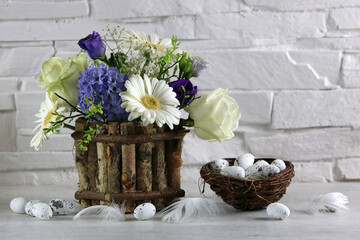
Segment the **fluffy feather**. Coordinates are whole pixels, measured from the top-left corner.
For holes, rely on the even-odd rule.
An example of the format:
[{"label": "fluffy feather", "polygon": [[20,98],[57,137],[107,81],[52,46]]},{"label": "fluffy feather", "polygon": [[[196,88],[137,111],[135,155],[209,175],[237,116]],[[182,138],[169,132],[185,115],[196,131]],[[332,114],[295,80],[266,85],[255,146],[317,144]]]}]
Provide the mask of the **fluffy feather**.
[{"label": "fluffy feather", "polygon": [[117,204],[113,203],[109,206],[99,205],[88,207],[82,210],[77,214],[73,217],[73,220],[77,220],[84,216],[94,215],[102,219],[102,220],[117,221],[124,221],[125,219],[125,209],[123,205],[120,208]]},{"label": "fluffy feather", "polygon": [[228,213],[235,210],[229,205],[228,205],[218,198],[210,198],[212,199],[204,198],[178,198],[177,201],[167,207],[160,212],[159,215],[162,219],[163,222],[180,223],[192,217],[196,217],[199,218]]},{"label": "fluffy feather", "polygon": [[345,205],[349,202],[348,197],[343,194],[339,192],[333,192],[322,195],[321,195],[313,199],[310,203],[308,207],[308,211],[313,214],[315,214],[319,212],[336,212],[340,210],[347,209],[348,209]]}]

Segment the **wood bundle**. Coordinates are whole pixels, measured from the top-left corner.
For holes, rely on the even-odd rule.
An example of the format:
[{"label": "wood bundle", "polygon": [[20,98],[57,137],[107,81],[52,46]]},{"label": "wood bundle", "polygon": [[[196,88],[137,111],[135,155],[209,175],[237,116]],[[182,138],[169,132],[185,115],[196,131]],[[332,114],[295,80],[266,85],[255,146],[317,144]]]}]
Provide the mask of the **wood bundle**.
[{"label": "wood bundle", "polygon": [[[182,164],[181,156],[182,146],[182,140],[188,130],[178,128],[173,130],[166,129],[151,125],[143,126],[139,123],[128,122],[124,123],[111,122],[101,126],[87,147],[87,151],[82,150],[76,145],[76,164],[79,176],[79,189],[76,193],[75,196],[84,207],[100,204],[106,205],[114,201],[118,203],[125,202],[126,212],[132,212],[137,205],[144,202],[152,202],[158,210],[163,208],[174,199],[180,197],[184,197],[184,191],[180,189],[180,168]],[[75,131],[72,135],[75,141],[82,138],[83,134],[87,127],[85,119],[79,117],[75,124]]]}]

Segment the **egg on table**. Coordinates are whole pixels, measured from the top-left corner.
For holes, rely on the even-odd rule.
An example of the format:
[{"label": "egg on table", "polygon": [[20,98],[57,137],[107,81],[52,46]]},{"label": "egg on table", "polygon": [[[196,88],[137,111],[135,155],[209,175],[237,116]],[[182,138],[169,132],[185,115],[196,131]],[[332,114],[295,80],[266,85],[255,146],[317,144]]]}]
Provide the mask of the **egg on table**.
[{"label": "egg on table", "polygon": [[234,162],[234,166],[239,166],[243,168],[245,170],[254,164],[255,159],[253,155],[249,153],[246,153],[236,158]]},{"label": "egg on table", "polygon": [[53,213],[49,205],[48,204],[39,202],[32,205],[31,210],[33,215],[38,219],[43,220],[47,220],[51,218],[52,217]]},{"label": "egg on table", "polygon": [[17,197],[17,198],[12,199],[10,203],[10,208],[13,212],[18,213],[25,213],[25,206],[27,202],[25,198],[21,197]]},{"label": "egg on table", "polygon": [[49,205],[53,212],[54,213],[62,215],[64,215],[72,213],[74,210],[74,205],[72,202],[62,199],[52,199],[49,204]]},{"label": "egg on table", "polygon": [[33,217],[34,217],[33,213],[32,212],[32,206],[37,203],[45,203],[44,201],[38,200],[32,200],[28,202],[27,202],[25,206],[25,212],[29,215]]},{"label": "egg on table", "polygon": [[266,211],[269,217],[276,219],[280,219],[281,220],[285,219],[290,216],[290,210],[286,205],[279,203],[272,203],[267,207]]},{"label": "egg on table", "polygon": [[245,170],[242,168],[238,166],[228,166],[221,170],[220,174],[226,176],[230,176],[232,177],[244,179],[245,177]]},{"label": "egg on table", "polygon": [[146,220],[150,219],[155,216],[156,212],[156,209],[154,205],[150,203],[144,203],[142,204],[137,206],[135,209],[133,214],[136,219],[141,220]]}]

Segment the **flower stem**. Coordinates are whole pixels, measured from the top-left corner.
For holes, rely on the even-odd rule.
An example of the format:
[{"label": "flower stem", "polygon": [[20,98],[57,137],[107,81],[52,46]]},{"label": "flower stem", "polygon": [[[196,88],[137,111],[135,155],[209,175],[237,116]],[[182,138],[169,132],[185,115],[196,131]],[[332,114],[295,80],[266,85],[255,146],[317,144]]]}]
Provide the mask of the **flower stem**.
[{"label": "flower stem", "polygon": [[70,129],[75,131],[75,127],[69,124],[63,123],[64,124],[63,127]]},{"label": "flower stem", "polygon": [[179,125],[182,126],[189,127],[193,127],[194,125],[194,121],[189,115],[188,119],[184,120],[181,120]]}]

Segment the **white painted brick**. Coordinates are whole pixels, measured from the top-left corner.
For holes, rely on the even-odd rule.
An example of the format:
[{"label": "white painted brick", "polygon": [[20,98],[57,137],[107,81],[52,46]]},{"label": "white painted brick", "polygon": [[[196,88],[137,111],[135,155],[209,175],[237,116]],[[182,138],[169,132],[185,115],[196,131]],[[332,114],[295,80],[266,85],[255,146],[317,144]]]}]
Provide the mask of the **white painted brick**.
[{"label": "white painted brick", "polygon": [[[0,48],[0,66],[1,64],[0,72],[0,76],[4,77],[9,76],[25,76],[38,75],[40,72],[42,63],[53,55],[54,51],[53,47],[48,46],[46,47],[27,47],[5,48]],[[6,35],[8,34],[2,34],[0,37]]]},{"label": "white painted brick", "polygon": [[199,0],[195,1],[191,0],[174,1],[162,0],[134,0],[130,1],[122,0],[92,0],[91,5],[96,19],[114,19],[131,18],[144,17],[167,16],[198,14],[204,12],[235,12],[239,11],[239,1],[235,0],[228,0],[225,5],[224,2],[220,0]]},{"label": "white painted brick", "polygon": [[[79,40],[95,30],[100,33],[104,33],[101,31],[108,25],[114,27],[120,24],[124,27],[127,27],[132,29],[149,33],[157,33],[161,38],[170,37],[175,34],[180,39],[193,39],[195,36],[195,20],[193,16],[179,16],[177,17],[167,17],[150,20],[138,20],[135,22],[124,22],[114,21],[110,22],[98,21],[91,19],[67,19],[55,21],[29,21],[25,22],[19,21],[0,21],[0,32],[8,32],[8,34],[0,34],[0,41],[35,41],[58,40]],[[9,29],[17,29],[17,31],[6,31]]]},{"label": "white painted brick", "polygon": [[341,58],[342,56],[341,51],[329,51],[325,50],[321,51],[307,51],[301,50],[303,51],[289,51],[289,57],[298,65],[302,66],[306,66],[314,71],[314,75],[317,75],[319,79],[324,79],[325,82],[329,81],[328,85],[335,84],[339,84],[339,71],[341,63]]},{"label": "white painted brick", "polygon": [[6,110],[10,111],[11,110],[15,110],[16,106],[15,105],[15,101],[14,94],[10,93],[0,93],[0,111],[4,111]]},{"label": "white painted brick", "polygon": [[[12,112],[6,111],[4,112],[0,112],[0,152],[11,152],[16,151],[16,137],[15,116],[15,112]],[[0,158],[0,166],[1,164],[1,156]]]},{"label": "white painted brick", "polygon": [[12,20],[35,19],[51,19],[64,18],[79,17],[88,15],[89,10],[88,6],[87,1],[63,2],[16,2],[2,1],[0,4],[0,20]]},{"label": "white painted brick", "polygon": [[0,41],[0,47],[6,48],[23,47],[36,47],[45,46],[49,46],[53,44],[52,41],[16,41],[8,41],[10,42],[4,41]]},{"label": "white painted brick", "polygon": [[245,133],[245,139],[246,143],[250,150],[255,156],[262,157],[269,157],[280,158],[286,160],[315,160],[324,159],[343,158],[356,156],[360,156],[360,150],[359,146],[360,138],[360,131],[341,128],[321,128],[323,129],[307,130],[290,132],[258,133]]},{"label": "white painted brick", "polygon": [[342,30],[338,30],[338,28],[334,26],[330,27],[329,28],[329,29],[327,33],[326,32],[326,37],[329,38],[338,38],[342,37],[353,38],[359,38],[360,36],[360,31],[357,30],[359,29]]},{"label": "white painted brick", "polygon": [[[49,138],[48,140],[44,140],[42,146],[39,150],[39,152],[68,152],[73,150],[74,141],[71,137],[70,134],[63,134],[59,135],[57,134],[52,134]],[[30,129],[27,131],[23,131],[25,130],[22,129],[18,130],[19,133],[17,137],[17,146],[18,152],[35,152],[35,150],[34,149],[30,147],[30,142],[32,138],[35,134],[36,132],[32,133],[32,130]],[[61,132],[63,132],[63,129],[61,129]]]},{"label": "white painted brick", "polygon": [[[33,123],[39,119],[35,117],[35,114],[39,112],[41,102],[45,101],[45,91],[41,90],[37,92],[31,92],[19,93],[16,95],[17,103],[16,122],[16,126],[20,134],[31,135],[30,129],[34,129],[38,123]],[[72,131],[68,129],[61,129],[61,134],[70,134]],[[57,148],[62,149],[59,145]],[[51,143],[48,147],[52,147]],[[69,144],[68,140],[66,141],[68,145]]]},{"label": "white painted brick", "polygon": [[346,180],[359,180],[360,178],[360,158],[351,158],[349,159],[341,159],[337,160],[336,167],[336,169],[338,173],[340,178]]},{"label": "white painted brick", "polygon": [[309,163],[303,162],[305,163],[301,163],[295,162],[297,163],[293,163],[294,165],[295,174],[294,181],[301,182],[330,182],[334,180],[333,173],[333,167],[331,163],[325,162],[320,162],[316,163],[316,162]]},{"label": "white painted brick", "polygon": [[274,101],[274,107],[272,121],[272,128],[300,128],[313,127],[336,126],[352,126],[358,128],[360,127],[360,90],[352,90],[315,91],[286,91],[275,94]]},{"label": "white painted brick", "polygon": [[347,30],[356,29],[360,29],[360,23],[358,20],[358,18],[360,14],[360,8],[342,8],[340,9],[336,9],[332,10],[330,15],[331,19],[337,28],[338,29]]},{"label": "white painted brick", "polygon": [[349,37],[345,38],[341,36],[340,37],[338,36],[339,37],[319,38],[306,38],[298,39],[294,42],[291,43],[292,46],[299,49],[328,49],[326,50],[333,49],[340,49],[349,50],[360,49],[360,38],[356,37]]},{"label": "white painted brick", "polygon": [[20,83],[20,92],[36,92],[43,91],[38,87],[39,83],[39,82],[38,78],[32,77],[28,78],[21,78],[19,79]]},{"label": "white painted brick", "polygon": [[78,41],[55,41],[54,48],[55,46],[56,52],[56,56],[65,59],[74,55],[78,53],[80,49],[78,45]]},{"label": "white painted brick", "polygon": [[19,83],[18,79],[14,78],[3,78],[5,79],[0,79],[0,94],[3,93],[9,92],[13,93],[13,92],[17,91]]},{"label": "white painted brick", "polygon": [[276,46],[280,44],[278,40],[274,39],[263,39],[243,38],[238,39],[200,39],[182,40],[181,43],[180,48],[188,51],[191,55],[196,55],[196,50],[206,50],[233,49],[235,50],[245,48],[243,49],[249,48],[267,46]]},{"label": "white painted brick", "polygon": [[20,153],[18,152],[14,153],[10,153],[6,152],[4,153],[0,153],[0,172],[8,171],[21,170],[40,170],[64,168],[75,168],[75,163],[73,155],[71,152],[34,152]]},{"label": "white painted brick", "polygon": [[38,186],[45,185],[70,186],[74,186],[74,193],[78,182],[78,177],[76,169],[67,169],[65,170],[38,171],[27,171],[5,172],[1,172],[0,177],[0,185],[3,186],[31,185]]},{"label": "white painted brick", "polygon": [[186,166],[186,165],[181,167],[181,178],[182,182],[186,182],[188,184],[192,184],[194,188],[197,188],[199,179],[200,177],[200,170],[202,165],[194,165]]},{"label": "white painted brick", "polygon": [[346,87],[353,88],[351,87],[359,88],[360,86],[360,53],[346,53],[343,58],[342,67],[342,80],[345,88]]},{"label": "white painted brick", "polygon": [[[301,56],[302,52],[291,51],[289,54],[285,51],[270,51],[248,50],[244,51],[236,50],[220,50],[218,51],[200,51],[193,55],[199,55],[210,62],[208,68],[203,75],[197,79],[199,88],[204,89],[211,89],[221,87],[240,89],[320,89],[329,88],[329,79],[337,83],[339,76],[339,67],[340,63],[338,50],[330,54],[325,53],[322,57],[322,61],[327,63],[326,67],[320,66],[317,62],[321,57],[321,53],[313,51],[309,54],[308,50],[304,52],[304,57]],[[293,55],[301,60],[298,64],[291,56]],[[309,61],[305,63],[302,62],[305,59]]]},{"label": "white painted brick", "polygon": [[239,93],[229,93],[229,95],[235,99],[239,105],[242,116],[239,123],[253,123],[253,124],[257,123],[262,124],[271,122],[272,100],[272,92],[241,92]]},{"label": "white painted brick", "polygon": [[236,157],[246,152],[242,136],[240,134],[236,134],[232,139],[221,143],[219,142],[207,142],[198,138],[193,131],[189,132],[184,139],[183,151],[182,153],[183,165],[195,165],[204,164],[211,161],[215,159],[227,157]]},{"label": "white painted brick", "polygon": [[283,11],[291,11],[306,10],[325,9],[332,8],[353,7],[360,6],[359,1],[355,0],[349,0],[345,1],[341,0],[315,0],[317,1],[311,0],[270,0],[272,1],[266,0],[244,0],[245,3],[250,6],[259,8],[264,9]]},{"label": "white painted brick", "polygon": [[28,93],[20,93],[16,95],[17,108],[16,117],[16,125],[17,129],[22,128],[26,129],[31,129],[35,128],[37,124],[33,123],[38,119],[34,115],[39,112],[41,102],[45,100],[45,92],[43,91],[44,92]]},{"label": "white painted brick", "polygon": [[196,27],[197,27],[196,36],[199,38],[215,38],[236,39],[244,37],[263,38],[281,38],[318,37],[323,37],[326,31],[325,22],[325,17],[324,13],[316,12],[311,12],[277,13],[271,12],[258,11],[254,12],[238,14],[239,13],[219,14],[205,14],[197,16]]},{"label": "white painted brick", "polygon": [[[203,197],[203,195],[199,192],[203,190],[203,180],[200,176],[200,173],[201,165],[192,165],[190,166],[182,166],[181,169],[181,188],[185,190],[186,197]],[[215,194],[210,188],[208,184],[205,185],[205,190],[204,194],[209,197],[215,195]]]}]

